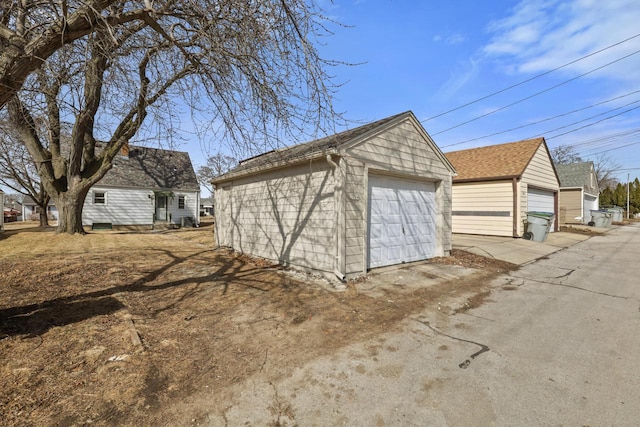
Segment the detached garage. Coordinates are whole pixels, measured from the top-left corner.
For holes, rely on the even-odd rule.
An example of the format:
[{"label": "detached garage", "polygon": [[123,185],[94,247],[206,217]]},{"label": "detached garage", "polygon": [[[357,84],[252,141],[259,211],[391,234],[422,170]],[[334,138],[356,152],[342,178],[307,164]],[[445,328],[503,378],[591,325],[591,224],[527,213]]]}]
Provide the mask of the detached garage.
[{"label": "detached garage", "polygon": [[372,268],[448,255],[451,249],[451,184],[455,170],[410,111],[324,138],[267,153],[241,162],[237,168],[211,182],[215,185],[216,231],[218,245],[293,266],[337,276],[341,279],[365,273]]},{"label": "detached garage", "polygon": [[[525,230],[527,211],[552,212],[558,217],[558,202],[559,180],[544,138],[527,140],[452,152],[445,154],[459,174],[453,179],[452,213],[453,233],[522,237]],[[551,231],[557,229],[557,222]]]},{"label": "detached garage", "polygon": [[559,216],[560,224],[588,224],[591,220],[591,210],[598,210],[599,206],[599,189],[593,162],[590,161],[556,166],[560,181],[559,208]]}]

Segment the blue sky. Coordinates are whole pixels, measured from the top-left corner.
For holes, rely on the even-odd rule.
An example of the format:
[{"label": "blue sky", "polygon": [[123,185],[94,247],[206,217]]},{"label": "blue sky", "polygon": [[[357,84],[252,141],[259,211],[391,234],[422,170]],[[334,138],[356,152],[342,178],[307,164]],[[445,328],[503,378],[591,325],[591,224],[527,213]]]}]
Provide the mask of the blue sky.
[{"label": "blue sky", "polygon": [[[577,152],[586,159],[593,159],[600,154],[607,154],[624,169],[617,172],[619,179],[626,181],[626,175],[640,176],[640,91],[640,71],[640,18],[640,4],[637,0],[575,1],[531,0],[519,1],[362,1],[323,4],[331,18],[352,27],[339,29],[323,48],[325,56],[363,65],[337,68],[337,80],[346,82],[337,95],[336,105],[349,119],[369,121],[411,109],[444,152],[544,136],[550,148],[560,145],[574,145]],[[434,119],[429,118],[547,72],[549,73],[494,96]],[[605,50],[552,72],[548,72],[602,49]]]},{"label": "blue sky", "polygon": [[[335,33],[321,48],[324,57],[361,65],[339,66],[332,70],[337,83],[345,83],[336,95],[335,105],[350,121],[369,122],[411,109],[444,152],[544,136],[551,150],[560,145],[572,145],[585,160],[594,160],[604,153],[621,167],[615,174],[621,182],[640,175],[640,16],[640,0],[581,0],[559,1],[551,0],[495,1],[455,0],[451,1],[365,0],[331,2],[322,0],[321,5],[330,18],[345,25],[332,27]],[[433,117],[514,85],[518,86],[439,117]],[[204,161],[200,147],[190,143],[190,153],[197,166]]]},{"label": "blue sky", "polygon": [[[434,0],[430,1],[400,0],[361,0],[339,1],[319,0],[327,16],[345,26],[330,26],[335,35],[325,38],[321,51],[325,58],[361,65],[336,67],[331,70],[336,83],[343,83],[335,97],[335,107],[353,122],[366,123],[411,109],[444,152],[544,136],[550,148],[571,144],[583,158],[592,160],[605,153],[622,168],[615,175],[624,182],[629,172],[632,178],[640,175],[640,9],[639,0],[528,0],[520,1]],[[213,137],[199,138],[188,131],[194,127],[185,118],[181,124],[187,141],[177,149],[189,151],[195,167],[203,165],[208,154],[215,153],[219,147],[209,144]],[[541,77],[434,119],[430,118],[547,72]],[[603,49],[583,60],[578,59]],[[575,61],[556,71],[549,71]]]}]

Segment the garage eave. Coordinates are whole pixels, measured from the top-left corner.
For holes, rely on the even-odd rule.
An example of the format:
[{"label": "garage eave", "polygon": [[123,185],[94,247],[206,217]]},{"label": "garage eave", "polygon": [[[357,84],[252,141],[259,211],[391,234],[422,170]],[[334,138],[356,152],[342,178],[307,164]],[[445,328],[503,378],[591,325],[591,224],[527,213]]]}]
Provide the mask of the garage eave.
[{"label": "garage eave", "polygon": [[274,162],[265,165],[261,165],[253,168],[245,169],[236,173],[231,172],[216,178],[210,181],[210,184],[217,185],[251,175],[301,164],[308,161],[326,157],[328,155],[338,155],[337,149],[331,149],[312,152],[298,158]]}]

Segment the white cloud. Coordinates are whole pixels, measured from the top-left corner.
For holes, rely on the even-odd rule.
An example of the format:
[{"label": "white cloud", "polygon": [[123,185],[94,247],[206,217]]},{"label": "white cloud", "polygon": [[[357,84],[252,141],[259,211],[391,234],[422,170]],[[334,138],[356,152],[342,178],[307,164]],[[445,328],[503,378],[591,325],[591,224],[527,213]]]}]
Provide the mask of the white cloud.
[{"label": "white cloud", "polygon": [[[604,1],[584,0],[558,1],[522,0],[504,19],[491,23],[488,28],[491,38],[482,51],[487,58],[497,58],[506,63],[505,68],[522,73],[540,73],[557,67],[635,35],[640,28],[640,2],[636,0],[610,0]],[[640,49],[640,36],[638,38],[615,47],[573,65],[565,70],[574,74],[581,74],[620,58]],[[629,82],[640,82],[640,76],[637,70],[640,66],[640,53],[597,72],[593,76],[606,77]]]}]

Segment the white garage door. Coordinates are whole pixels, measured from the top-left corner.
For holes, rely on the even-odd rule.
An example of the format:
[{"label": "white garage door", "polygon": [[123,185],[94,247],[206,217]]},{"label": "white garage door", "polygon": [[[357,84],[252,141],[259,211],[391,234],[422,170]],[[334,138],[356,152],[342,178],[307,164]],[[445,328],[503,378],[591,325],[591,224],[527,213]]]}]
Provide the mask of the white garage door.
[{"label": "white garage door", "polygon": [[[553,191],[548,191],[530,188],[528,190],[528,211],[543,212],[555,213],[555,200]],[[552,227],[550,231],[553,232],[555,227]]]},{"label": "white garage door", "polygon": [[599,206],[598,205],[598,197],[585,194],[584,199],[583,224],[588,224],[591,220],[591,215],[590,210],[598,210]]},{"label": "white garage door", "polygon": [[369,258],[368,267],[372,268],[425,259],[432,257],[436,254],[435,201],[435,183],[415,181],[385,176],[369,175]]}]

